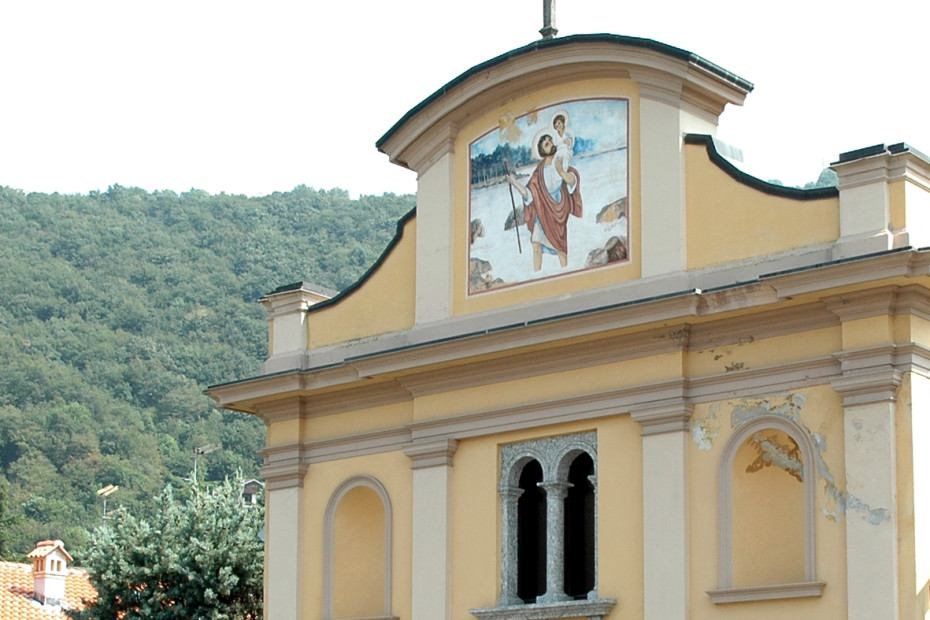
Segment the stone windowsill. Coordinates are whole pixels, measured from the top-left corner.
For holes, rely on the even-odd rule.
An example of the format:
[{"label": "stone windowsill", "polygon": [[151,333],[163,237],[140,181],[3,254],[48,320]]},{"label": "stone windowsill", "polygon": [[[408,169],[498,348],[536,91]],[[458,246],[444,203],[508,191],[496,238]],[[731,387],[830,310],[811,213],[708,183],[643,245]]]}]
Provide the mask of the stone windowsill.
[{"label": "stone windowsill", "polygon": [[822,582],[803,582],[796,583],[711,590],[707,591],[713,603],[721,604],[790,598],[813,597],[820,597],[826,584]]},{"label": "stone windowsill", "polygon": [[469,609],[470,613],[481,620],[547,620],[552,619],[585,617],[591,619],[598,619],[607,615],[616,604],[616,599],[595,599],[593,600],[577,600],[554,603],[515,605]]}]

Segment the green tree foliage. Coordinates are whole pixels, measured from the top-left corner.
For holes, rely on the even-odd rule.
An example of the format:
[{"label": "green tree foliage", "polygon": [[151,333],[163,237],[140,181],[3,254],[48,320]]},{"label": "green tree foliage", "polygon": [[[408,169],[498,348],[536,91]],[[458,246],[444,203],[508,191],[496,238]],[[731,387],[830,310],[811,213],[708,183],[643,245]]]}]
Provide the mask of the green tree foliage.
[{"label": "green tree foliage", "polygon": [[158,510],[146,518],[138,518],[123,510],[106,525],[95,530],[90,548],[84,559],[98,596],[95,604],[80,612],[68,612],[74,620],[111,620],[115,618],[157,620],[197,619],[224,620],[254,620],[262,617],[263,547],[259,534],[264,521],[261,505],[245,503],[242,496],[242,477],[238,476],[209,487],[201,485],[186,488],[188,498],[182,502],[169,485],[160,494]]},{"label": "green tree foliage", "polygon": [[[794,186],[795,189],[802,189],[806,190],[830,187],[836,187],[838,184],[838,178],[836,173],[830,168],[824,168],[815,181],[808,182],[803,186]],[[783,182],[777,179],[770,179],[768,182],[775,185],[786,186]]]},{"label": "green tree foliage", "polygon": [[96,490],[112,483],[120,486],[107,508],[122,507],[139,515],[152,507],[166,483],[179,487],[193,465],[193,447],[216,443],[224,448],[201,459],[199,466],[206,480],[220,480],[240,469],[249,477],[256,477],[265,430],[259,419],[218,409],[203,392],[210,385],[257,375],[267,347],[267,318],[258,300],[277,286],[303,280],[338,290],[356,282],[394,236],[396,221],[414,206],[413,196],[364,196],[354,201],[342,190],[320,191],[303,186],[261,197],[147,191],[117,186],[87,195],[31,194],[0,186],[0,395],[0,478],[7,481],[5,504],[9,513],[3,540],[9,557],[22,557],[40,539],[62,539],[79,561],[102,512]]}]

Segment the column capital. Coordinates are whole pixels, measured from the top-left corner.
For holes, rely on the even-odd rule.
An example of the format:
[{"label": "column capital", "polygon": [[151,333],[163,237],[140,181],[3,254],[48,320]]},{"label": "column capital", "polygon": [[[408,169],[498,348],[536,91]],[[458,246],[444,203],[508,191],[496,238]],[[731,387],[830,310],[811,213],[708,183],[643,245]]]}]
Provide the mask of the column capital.
[{"label": "column capital", "polygon": [[453,463],[453,457],[459,444],[456,439],[442,439],[437,441],[411,443],[404,447],[404,454],[412,460],[411,468],[416,469],[439,466],[451,467]]},{"label": "column capital", "polygon": [[537,486],[545,491],[547,499],[549,498],[558,499],[564,499],[568,492],[568,490],[574,486],[573,484],[566,482],[558,481],[538,482]]},{"label": "column capital", "polygon": [[631,418],[643,427],[642,435],[648,435],[689,430],[689,423],[693,410],[693,404],[687,399],[682,398],[658,403],[652,403],[630,410]]},{"label": "column capital", "polygon": [[894,402],[903,375],[895,366],[895,347],[889,346],[843,352],[833,355],[840,363],[842,375],[831,381],[831,387],[843,397],[843,407],[885,402]]},{"label": "column capital", "polygon": [[267,491],[291,488],[301,488],[309,465],[303,457],[301,444],[294,443],[280,446],[265,448],[260,451],[264,458],[264,465],[259,469],[260,475],[264,478]]}]

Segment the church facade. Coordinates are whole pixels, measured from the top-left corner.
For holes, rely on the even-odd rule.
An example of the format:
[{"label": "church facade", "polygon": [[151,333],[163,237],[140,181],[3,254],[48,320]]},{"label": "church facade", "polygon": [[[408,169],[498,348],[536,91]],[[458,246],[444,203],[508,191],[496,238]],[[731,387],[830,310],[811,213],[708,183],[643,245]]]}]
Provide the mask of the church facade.
[{"label": "church facade", "polygon": [[377,264],[355,286],[333,297],[306,283],[283,286],[263,298],[269,313],[269,354],[260,375],[209,389],[221,406],[258,415],[268,424],[263,473],[266,484],[266,617],[275,620],[436,620],[812,618],[923,619],[930,606],[930,454],[918,448],[930,424],[930,160],[903,143],[844,153],[833,166],[839,187],[805,191],[770,185],[741,173],[719,155],[714,132],[726,105],[741,105],[753,84],[694,54],[643,38],[585,35],[542,40],[471,68],[414,108],[382,137],[377,148],[418,174],[417,205]]}]

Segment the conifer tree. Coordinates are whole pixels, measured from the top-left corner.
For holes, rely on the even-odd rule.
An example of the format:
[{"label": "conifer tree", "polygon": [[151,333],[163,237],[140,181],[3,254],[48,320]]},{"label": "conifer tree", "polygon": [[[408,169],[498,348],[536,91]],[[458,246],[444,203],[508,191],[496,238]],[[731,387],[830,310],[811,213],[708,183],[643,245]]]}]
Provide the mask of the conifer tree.
[{"label": "conifer tree", "polygon": [[143,519],[123,512],[96,530],[84,562],[98,595],[96,602],[82,612],[69,612],[73,620],[150,619],[257,620],[262,617],[263,547],[259,534],[263,521],[263,507],[243,502],[241,479],[228,480],[210,487],[194,484],[186,490],[190,495],[184,502],[178,499],[169,484],[162,493],[159,512]]}]

